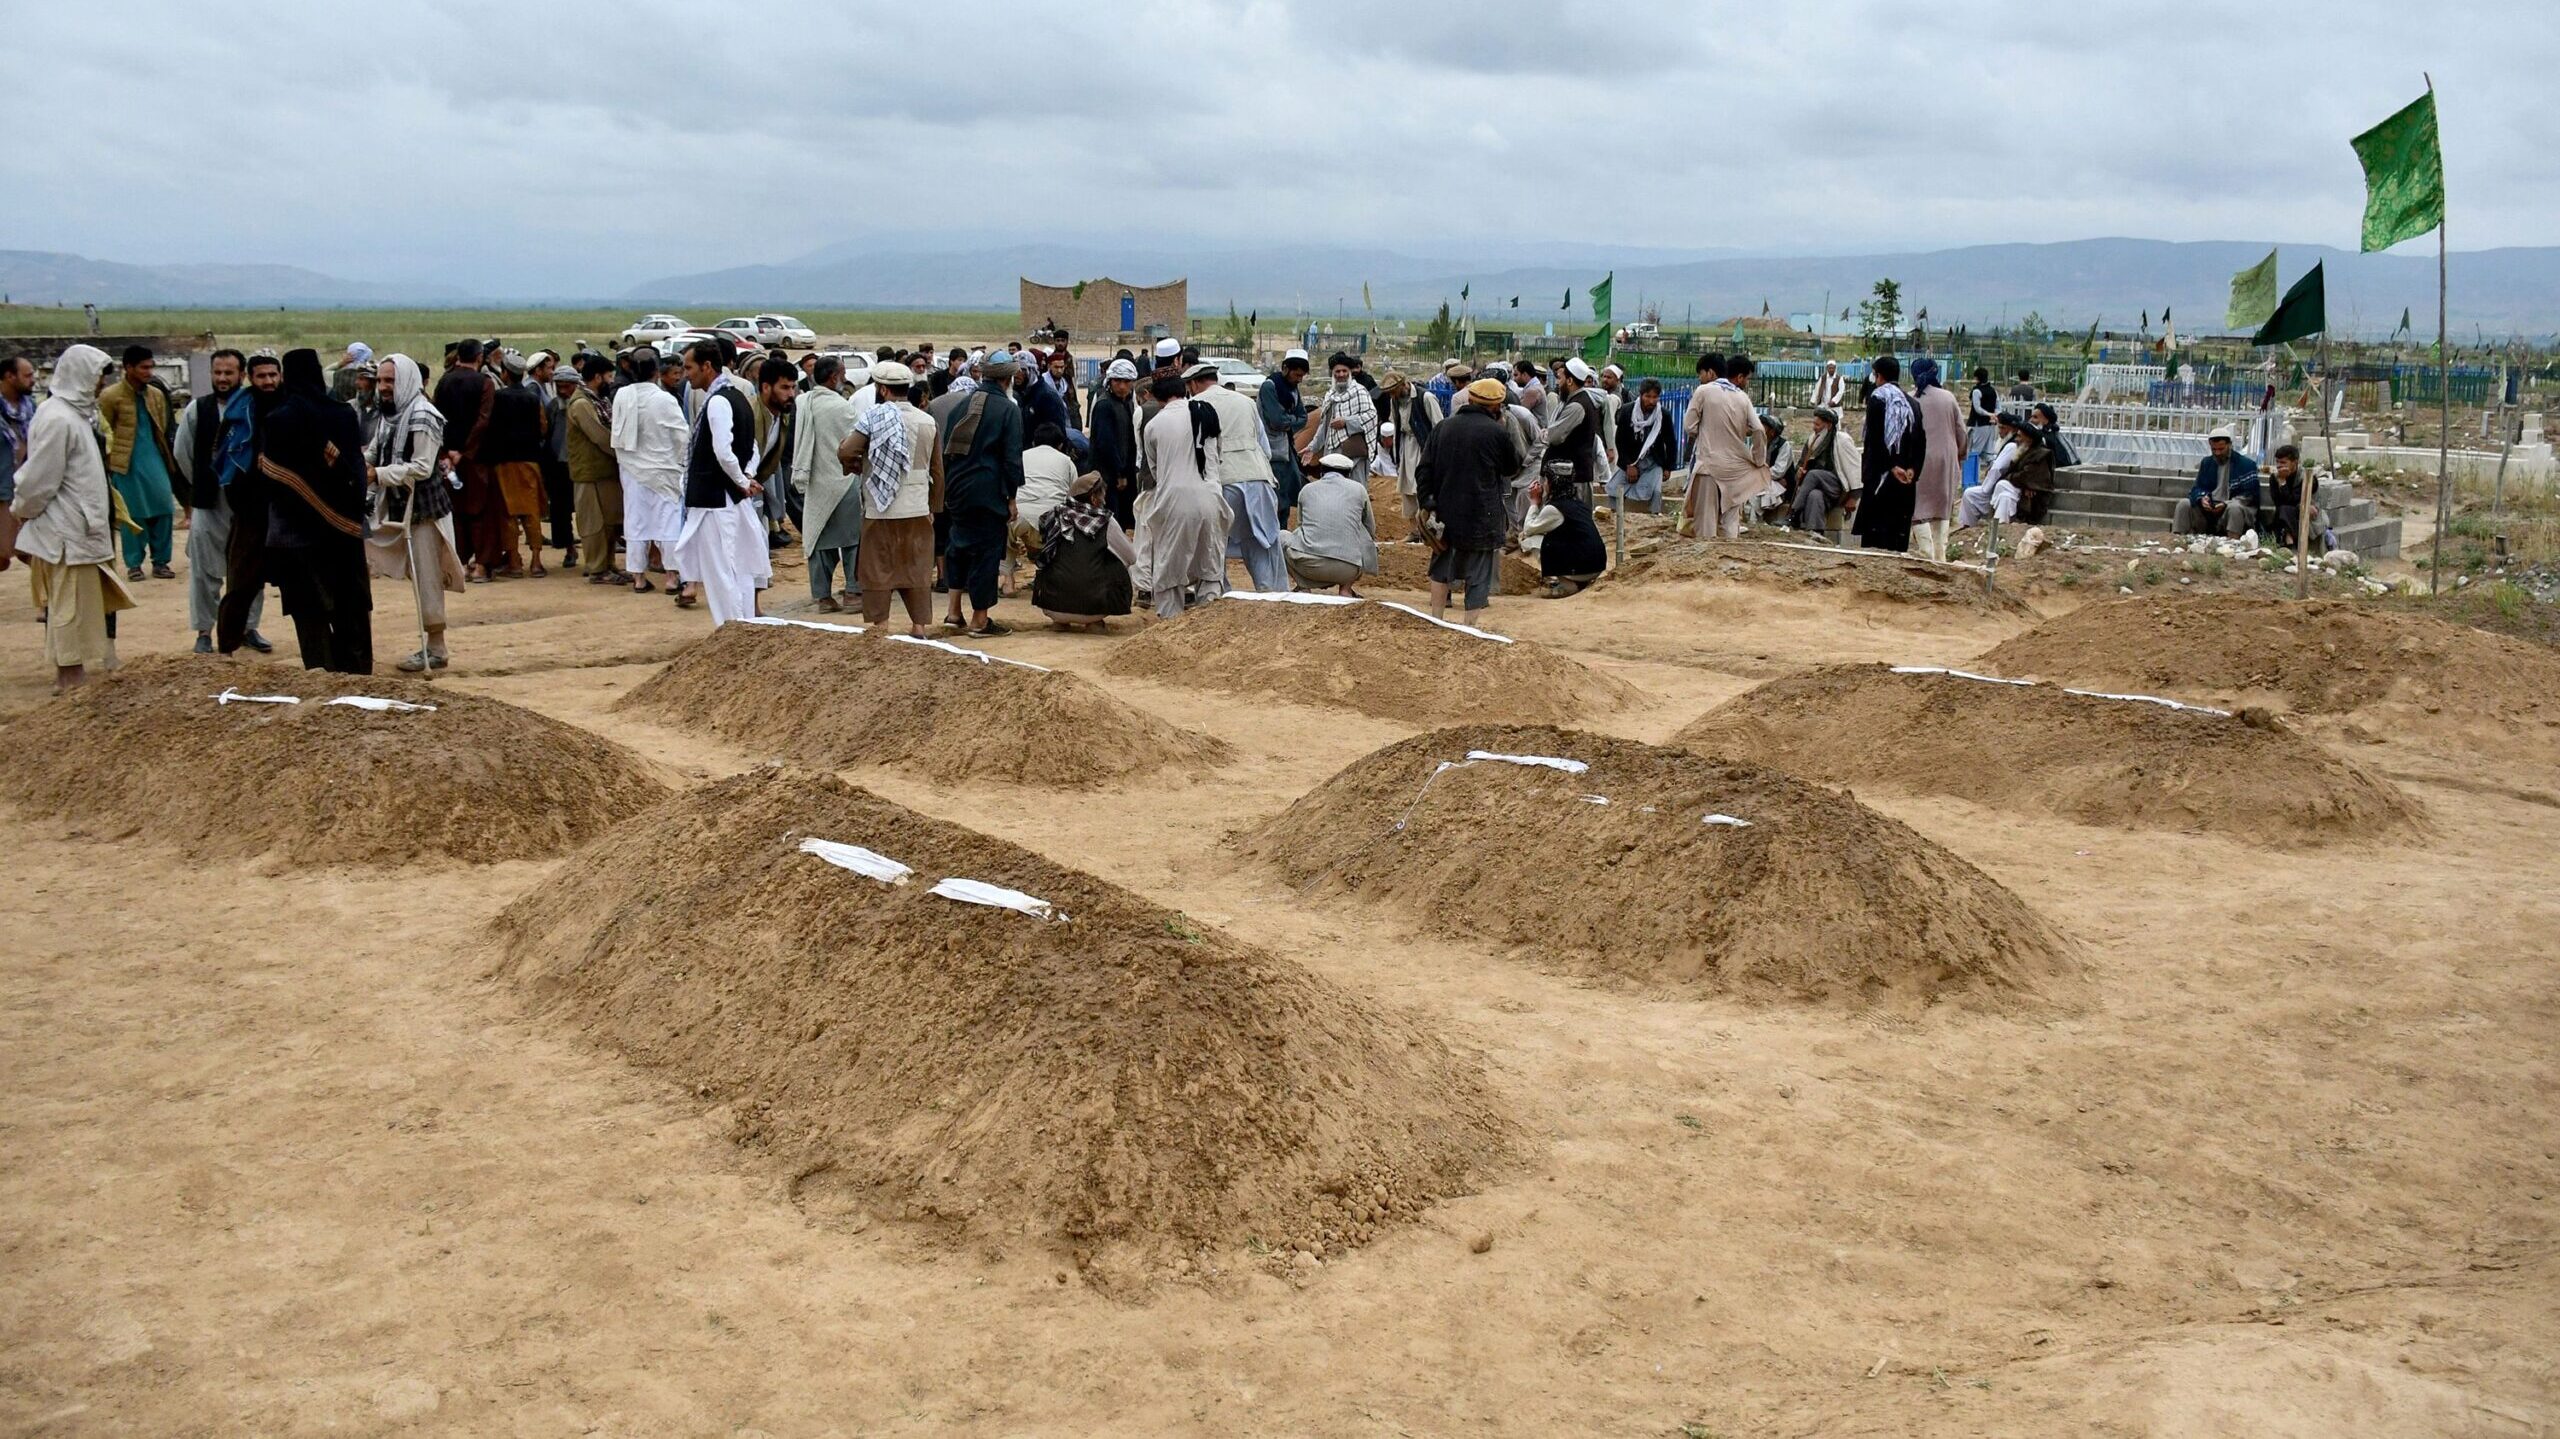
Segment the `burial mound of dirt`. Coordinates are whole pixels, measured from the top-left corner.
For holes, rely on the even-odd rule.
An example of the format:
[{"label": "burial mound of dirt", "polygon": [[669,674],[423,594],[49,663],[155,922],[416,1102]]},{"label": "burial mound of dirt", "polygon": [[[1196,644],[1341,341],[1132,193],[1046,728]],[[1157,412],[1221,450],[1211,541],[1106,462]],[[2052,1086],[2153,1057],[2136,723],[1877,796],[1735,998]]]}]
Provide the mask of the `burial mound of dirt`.
[{"label": "burial mound of dirt", "polygon": [[1231,757],[1228,745],[1136,709],[1076,675],[901,640],[879,633],[856,635],[789,625],[728,624],[699,641],[615,706],[763,749],[773,756],[828,769],[865,764],[904,764],[941,783],[978,780],[1083,788],[1172,766],[1207,767]]},{"label": "burial mound of dirt", "polygon": [[1378,717],[1424,724],[1467,716],[1554,724],[1636,699],[1634,687],[1533,641],[1492,639],[1460,632],[1384,603],[1308,604],[1229,596],[1153,626],[1118,648],[1104,666],[1113,673],[1309,704],[1336,704]]},{"label": "burial mound of dirt", "polygon": [[2466,742],[2544,754],[2560,748],[2560,657],[2549,649],[2434,618],[2373,608],[2356,601],[2273,602],[2239,594],[2168,599],[2119,599],[2090,604],[2000,644],[1967,666],[2005,677],[2049,679],[2088,688],[2139,691],[2236,707],[2258,703],[2307,715],[2347,715]]},{"label": "burial mound of dirt", "polygon": [[[393,676],[354,676],[186,657],[149,657],[16,719],[0,736],[11,761],[0,769],[0,793],[31,812],[64,817],[107,833],[178,842],[197,854],[241,856],[276,852],[299,864],[400,864],[437,856],[478,863],[542,857],[574,848],[668,793],[639,758],[594,734],[506,703]],[[327,701],[360,695],[436,708],[428,711],[375,712]],[[241,694],[294,696],[300,703],[217,702],[216,696],[234,688]]]},{"label": "burial mound of dirt", "polygon": [[[1388,589],[1418,591],[1426,589],[1429,583],[1428,570],[1432,552],[1428,545],[1384,542],[1379,543],[1380,573],[1362,582]],[[1535,559],[1507,552],[1500,556],[1497,571],[1496,594],[1519,598],[1543,593],[1545,582]]]},{"label": "burial mound of dirt", "polygon": [[1944,673],[1897,673],[1882,664],[1826,667],[1760,685],[1686,726],[1674,741],[1704,754],[1768,765],[1819,783],[1885,786],[2047,811],[2089,824],[2228,833],[2260,841],[2301,844],[2400,834],[2414,826],[2418,810],[2396,787],[2333,755],[2261,709],[2233,715],[2071,693],[2057,686],[2000,684]]},{"label": "burial mound of dirt", "polygon": [[[686,793],[576,857],[557,878],[498,915],[499,972],[527,985],[541,1007],[734,1111],[736,1126],[845,1208],[938,1224],[975,1239],[1026,1238],[1068,1251],[1108,1283],[1180,1252],[1259,1241],[1281,1252],[1341,1250],[1473,1183],[1515,1143],[1476,1062],[1421,1024],[1099,879],[996,839],[901,808],[830,776],[769,767]],[[956,876],[1048,900],[1063,920],[959,902],[930,891]],[[913,868],[907,882],[888,885],[800,850],[804,838],[858,846]]]},{"label": "burial mound of dirt", "polygon": [[1728,582],[1791,590],[1825,591],[1900,604],[1916,604],[2035,618],[2035,612],[2021,599],[2004,590],[1986,595],[1981,571],[1937,564],[1905,554],[1823,546],[1801,540],[1698,540],[1672,535],[1629,541],[1624,561],[1612,579],[1622,583],[1645,584],[1692,581]]},{"label": "burial mound of dirt", "polygon": [[[1591,733],[1546,727],[1461,726],[1418,736],[1367,755],[1239,842],[1302,886],[1321,884],[1391,900],[1442,931],[1525,946],[1542,958],[1645,984],[1768,997],[1918,1005],[1960,996],[2015,1001],[2075,967],[2066,941],[2004,887],[1931,841],[1849,797],[1772,770]],[[1559,759],[1588,766],[1574,773],[1519,758]]]}]

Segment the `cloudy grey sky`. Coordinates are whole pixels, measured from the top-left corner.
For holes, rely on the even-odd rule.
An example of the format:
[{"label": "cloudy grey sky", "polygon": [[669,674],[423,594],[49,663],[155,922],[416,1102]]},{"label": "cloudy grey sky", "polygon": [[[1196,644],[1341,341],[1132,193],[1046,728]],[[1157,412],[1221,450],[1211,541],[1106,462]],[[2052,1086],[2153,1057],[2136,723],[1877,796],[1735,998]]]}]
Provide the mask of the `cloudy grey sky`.
[{"label": "cloudy grey sky", "polygon": [[784,259],[842,241],[987,250],[1031,236],[1217,243],[1320,237],[1464,259],[1477,236],[1830,253],[2110,235],[2353,242],[2362,184],[2347,138],[2418,94],[2430,68],[2442,98],[2456,248],[2560,242],[2560,181],[2544,99],[2560,58],[2551,0],[2300,0],[2287,4],[2120,0],[1654,5],[1593,9],[1505,0],[1387,5],[1336,0],[941,4],[487,3],[121,3],[9,8],[0,77],[23,122],[0,148],[0,248],[54,249],[125,261],[280,261],[360,279],[444,282],[486,291],[599,295],[663,273]]}]

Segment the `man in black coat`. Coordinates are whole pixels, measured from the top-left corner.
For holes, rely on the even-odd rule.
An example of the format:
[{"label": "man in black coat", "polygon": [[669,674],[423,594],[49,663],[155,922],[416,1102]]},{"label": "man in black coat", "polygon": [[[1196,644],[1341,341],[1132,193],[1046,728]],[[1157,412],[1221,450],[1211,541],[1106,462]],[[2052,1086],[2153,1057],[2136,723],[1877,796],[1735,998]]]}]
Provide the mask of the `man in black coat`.
[{"label": "man in black coat", "polygon": [[1126,532],[1133,532],[1139,458],[1139,432],[1133,395],[1137,368],[1132,360],[1118,357],[1106,367],[1104,391],[1092,403],[1091,468],[1102,477],[1102,500]]},{"label": "man in black coat", "polygon": [[1926,459],[1925,432],[1909,395],[1900,388],[1901,368],[1897,358],[1887,355],[1871,361],[1870,372],[1874,387],[1866,401],[1865,428],[1861,446],[1863,494],[1851,526],[1865,548],[1907,552],[1915,505],[1915,481]]},{"label": "man in black coat", "polygon": [[361,426],[351,405],[331,399],[316,350],[290,350],[282,359],[281,399],[266,411],[257,431],[258,469],[270,483],[262,570],[281,590],[284,610],[294,620],[304,668],[370,675],[373,666],[368,569],[363,545],[366,477]]},{"label": "man in black coat", "polygon": [[1415,472],[1416,499],[1428,522],[1436,528],[1435,551],[1429,568],[1431,605],[1435,614],[1444,615],[1453,586],[1463,584],[1465,617],[1470,624],[1480,621],[1489,605],[1508,524],[1508,479],[1526,463],[1517,443],[1499,417],[1507,396],[1499,381],[1479,379],[1462,392],[1465,403],[1449,420],[1434,428]]}]

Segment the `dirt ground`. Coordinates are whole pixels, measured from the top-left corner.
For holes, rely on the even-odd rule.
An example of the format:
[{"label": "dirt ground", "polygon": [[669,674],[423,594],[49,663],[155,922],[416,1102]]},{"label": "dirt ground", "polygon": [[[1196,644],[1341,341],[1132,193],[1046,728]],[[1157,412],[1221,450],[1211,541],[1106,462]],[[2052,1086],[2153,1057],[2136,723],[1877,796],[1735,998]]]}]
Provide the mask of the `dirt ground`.
[{"label": "dirt ground", "polygon": [[[0,1433],[33,1435],[432,1434],[671,1436],[946,1434],[2536,1436],[2560,1428],[2560,1145],[2554,1138],[2560,781],[2525,759],[2490,761],[2397,732],[2338,742],[2425,806],[2431,828],[2411,842],[2294,853],[2204,833],[2123,830],[1881,787],[1858,798],[1986,873],[2072,942],[2085,971],[2065,1001],[2021,1013],[1946,1004],[1912,1012],[1628,992],[1346,894],[1303,894],[1230,844],[1364,756],[1433,726],[1104,673],[1130,627],[1105,635],[1020,634],[1000,652],[1091,677],[1124,702],[1232,746],[1232,759],[1068,792],[867,768],[847,776],[897,803],[1025,847],[1268,952],[1476,1053],[1527,1151],[1518,1165],[1341,1255],[1304,1265],[1215,1262],[1134,1302],[1088,1285],[1051,1252],[813,1209],[717,1098],[585,1041],[496,974],[488,922],[577,859],[392,870],[208,857],[156,839],[1,812],[12,911],[0,963]],[[1632,685],[1642,698],[1579,723],[1656,744],[1758,681],[1821,663],[1959,664],[2022,632],[2032,615],[1865,599],[1850,589],[1658,579],[1560,601],[1497,600],[1492,622]],[[557,577],[474,590],[457,601],[448,690],[505,700],[604,735],[691,784],[748,771],[767,756],[615,707],[709,625],[702,613]],[[0,714],[50,704],[27,589],[0,575]],[[129,657],[185,649],[183,586],[149,581],[121,639]],[[377,587],[379,651],[400,654],[406,592]],[[782,566],[776,609],[804,604],[797,565]]]}]

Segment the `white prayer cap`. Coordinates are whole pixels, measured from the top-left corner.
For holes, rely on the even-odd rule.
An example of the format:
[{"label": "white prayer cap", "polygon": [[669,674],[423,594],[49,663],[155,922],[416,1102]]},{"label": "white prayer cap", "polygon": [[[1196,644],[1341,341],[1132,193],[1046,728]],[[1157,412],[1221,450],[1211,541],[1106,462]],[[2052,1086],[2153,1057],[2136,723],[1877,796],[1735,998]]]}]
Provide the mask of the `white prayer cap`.
[{"label": "white prayer cap", "polygon": [[1292,348],[1284,353],[1282,361],[1283,365],[1294,362],[1303,364],[1309,362],[1308,352],[1302,348]]},{"label": "white prayer cap", "polygon": [[1578,356],[1567,358],[1564,368],[1566,374],[1579,382],[1590,383],[1595,377],[1595,373],[1587,363]]},{"label": "white prayer cap", "polygon": [[1181,351],[1181,343],[1170,337],[1158,340],[1153,352],[1158,361],[1178,358]]},{"label": "white prayer cap", "polygon": [[1186,381],[1204,378],[1215,379],[1219,373],[1218,368],[1213,362],[1203,360],[1191,366],[1183,372],[1183,377]]},{"label": "white prayer cap", "polygon": [[1132,361],[1125,359],[1114,359],[1108,366],[1105,372],[1105,378],[1109,380],[1122,380],[1135,381],[1137,377],[1137,369]]},{"label": "white prayer cap", "polygon": [[907,365],[893,360],[877,362],[870,371],[872,382],[883,385],[911,385],[914,381],[914,373]]},{"label": "white prayer cap", "polygon": [[1325,455],[1317,462],[1320,467],[1334,472],[1347,474],[1353,470],[1356,462],[1349,456],[1337,452]]},{"label": "white prayer cap", "polygon": [[1380,432],[1382,438],[1395,436],[1397,428],[1391,423],[1381,423]]},{"label": "white prayer cap", "polygon": [[1613,363],[1605,366],[1601,372],[1604,376],[1618,377],[1623,378],[1624,372],[1621,367]]}]

